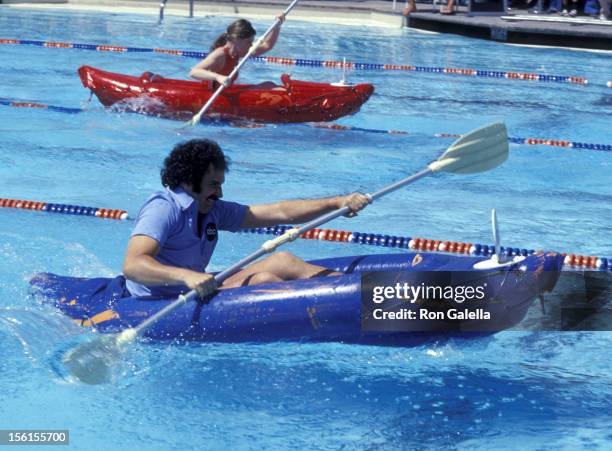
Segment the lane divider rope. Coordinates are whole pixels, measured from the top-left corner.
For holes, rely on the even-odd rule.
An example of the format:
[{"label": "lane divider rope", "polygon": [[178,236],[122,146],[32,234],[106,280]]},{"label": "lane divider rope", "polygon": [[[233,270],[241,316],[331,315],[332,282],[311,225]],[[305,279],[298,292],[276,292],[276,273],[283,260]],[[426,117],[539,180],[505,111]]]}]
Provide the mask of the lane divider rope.
[{"label": "lane divider rope", "polygon": [[[580,149],[585,149],[603,151],[612,151],[612,144],[587,143],[556,139],[552,139],[528,137],[509,137],[509,142],[518,144],[531,145],[544,145],[554,147],[558,147]],[[410,133],[406,131],[394,130],[387,130],[373,129],[336,124],[320,123],[310,123],[309,126],[317,128],[322,128],[334,130],[358,131],[371,133],[409,135]],[[437,133],[433,136],[440,138],[460,138],[462,134],[442,133]]]},{"label": "lane divider rope", "polygon": [[124,210],[99,208],[65,204],[15,199],[0,198],[0,207],[21,209],[41,211],[50,213],[65,214],[84,216],[91,216],[106,219],[124,220],[128,219],[128,213]]},{"label": "lane divider rope", "polygon": [[[445,240],[437,240],[368,233],[354,232],[330,229],[313,229],[299,236],[303,239],[308,239],[351,243],[376,246],[401,248],[431,252],[441,252],[481,256],[492,256],[495,252],[495,246],[476,243],[470,243]],[[570,253],[561,253],[565,258],[565,264],[572,267],[602,270],[612,270],[612,258],[578,255]],[[294,226],[288,225],[279,225],[280,226],[243,229],[239,231],[242,233],[281,235]],[[527,256],[539,252],[532,249],[509,247],[501,246],[501,254],[509,257],[519,255]]]},{"label": "lane divider rope", "polygon": [[[441,252],[480,256],[492,256],[495,252],[495,246],[475,243],[436,240],[421,238],[405,237],[390,235],[315,228],[301,235],[300,238],[305,239],[352,243],[357,244],[418,250],[430,252]],[[90,216],[107,219],[128,220],[128,213],[124,210],[81,206],[4,198],[0,198],[0,207],[40,211],[81,216]],[[565,264],[577,268],[597,269],[603,271],[612,270],[612,258],[579,255],[568,253],[562,253],[565,257]],[[239,233],[281,235],[294,226],[288,225],[241,229]],[[532,249],[501,246],[502,255],[511,256],[521,255],[526,256],[538,252]]]},{"label": "lane divider rope", "polygon": [[[262,57],[250,57],[253,61],[290,66],[320,67],[324,68],[383,71],[409,71],[450,75],[470,76],[475,77],[561,83],[584,85],[589,83],[585,77],[553,75],[547,74],[465,68],[454,68],[372,63],[351,62],[328,60],[322,60],[300,59],[268,56]],[[0,38],[0,44],[11,45],[29,45],[47,48],[76,49],[106,52],[127,53],[158,53],[193,58],[205,58],[209,53],[202,52],[168,49],[132,47],[112,45],[101,45],[93,44],[14,39]]]},{"label": "lane divider rope", "polygon": [[[612,151],[612,145],[608,144],[588,143],[554,139],[537,138],[509,137],[509,142],[524,145],[542,145],[554,147],[595,150],[600,151]],[[12,99],[0,98],[0,105],[19,108],[24,108],[43,109],[71,114],[86,112],[87,110],[83,109],[49,105],[36,102],[13,100]],[[336,124],[322,123],[309,123],[307,124],[287,124],[290,126],[295,126],[306,125],[310,127],[343,131],[352,131],[381,134],[409,135],[410,133],[406,131],[375,129]],[[459,134],[441,133],[432,135],[439,138],[458,138],[463,136]],[[265,124],[252,123],[253,128],[264,128]]]},{"label": "lane divider rope", "polygon": [[43,109],[65,113],[72,114],[80,113],[86,111],[80,108],[73,108],[58,106],[50,105],[36,102],[13,100],[4,98],[0,98],[0,105],[3,105],[18,108],[24,108]]}]

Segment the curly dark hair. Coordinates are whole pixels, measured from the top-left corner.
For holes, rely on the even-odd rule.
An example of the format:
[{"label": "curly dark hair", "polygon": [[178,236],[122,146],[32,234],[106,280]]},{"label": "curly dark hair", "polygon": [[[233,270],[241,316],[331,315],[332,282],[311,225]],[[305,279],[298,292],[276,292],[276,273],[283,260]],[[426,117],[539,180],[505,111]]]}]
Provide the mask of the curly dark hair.
[{"label": "curly dark hair", "polygon": [[194,139],[189,141],[177,144],[165,159],[161,171],[161,181],[164,186],[174,189],[178,187],[183,183],[190,185],[195,193],[201,193],[201,184],[202,178],[211,164],[218,170],[229,171],[230,159],[226,158],[218,144],[214,141],[206,139]]}]

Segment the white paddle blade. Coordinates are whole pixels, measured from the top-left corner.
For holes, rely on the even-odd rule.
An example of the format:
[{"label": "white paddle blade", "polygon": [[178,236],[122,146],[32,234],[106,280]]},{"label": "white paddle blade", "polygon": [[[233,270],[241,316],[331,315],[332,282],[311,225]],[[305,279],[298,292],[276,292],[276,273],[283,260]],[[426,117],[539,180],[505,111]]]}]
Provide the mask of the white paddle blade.
[{"label": "white paddle blade", "polygon": [[508,158],[509,150],[507,131],[504,123],[496,123],[482,127],[464,135],[452,144],[438,160],[430,164],[429,168],[434,172],[441,171],[466,174],[484,172],[494,168],[501,164]]},{"label": "white paddle blade", "polygon": [[93,385],[98,384],[107,383],[112,380],[112,369],[121,356],[121,349],[117,342],[115,335],[100,337],[92,341],[79,346],[65,354],[63,359],[63,363],[73,376],[82,382]]},{"label": "white paddle blade", "polygon": [[191,126],[197,125],[200,121],[201,117],[202,116],[198,113],[192,117],[189,121],[187,121],[186,125]]}]

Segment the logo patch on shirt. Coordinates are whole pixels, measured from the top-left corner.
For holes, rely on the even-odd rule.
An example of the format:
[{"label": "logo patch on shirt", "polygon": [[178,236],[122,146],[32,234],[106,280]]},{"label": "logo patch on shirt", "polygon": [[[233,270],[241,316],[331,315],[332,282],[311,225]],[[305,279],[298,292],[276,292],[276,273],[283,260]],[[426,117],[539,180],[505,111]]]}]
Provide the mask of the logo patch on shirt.
[{"label": "logo patch on shirt", "polygon": [[208,241],[212,241],[216,239],[217,235],[217,227],[215,223],[211,222],[209,222],[206,226],[205,231],[206,237]]}]

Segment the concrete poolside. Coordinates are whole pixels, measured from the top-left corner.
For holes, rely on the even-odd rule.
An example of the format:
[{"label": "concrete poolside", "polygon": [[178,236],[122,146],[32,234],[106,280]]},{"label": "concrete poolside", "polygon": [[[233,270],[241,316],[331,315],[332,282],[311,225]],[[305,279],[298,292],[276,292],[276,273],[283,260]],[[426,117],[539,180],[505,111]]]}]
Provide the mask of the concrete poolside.
[{"label": "concrete poolside", "polygon": [[458,12],[454,15],[448,16],[437,13],[431,7],[422,9],[406,18],[406,26],[423,30],[458,34],[470,37],[492,40],[514,44],[548,46],[606,50],[612,50],[612,20],[604,21],[583,17],[575,19],[549,15],[528,15],[526,10],[512,12],[503,16],[484,16],[468,17],[466,8],[460,7]]},{"label": "concrete poolside", "polygon": [[[330,22],[354,25],[397,27],[404,26],[419,30],[444,33],[452,33],[477,38],[522,45],[539,45],[604,50],[612,50],[612,21],[600,21],[582,17],[576,20],[550,16],[528,16],[525,11],[515,11],[503,19],[499,16],[481,16],[469,17],[465,7],[460,7],[455,15],[449,16],[440,14],[430,5],[418,5],[419,11],[405,17],[401,14],[405,3],[398,0],[395,11],[391,1],[362,0],[342,1],[336,0],[302,0],[292,14],[296,19],[320,22]],[[158,14],[160,1],[155,0],[49,0],[43,3],[37,0],[0,0],[2,4],[23,7],[65,8],[104,11],[123,11]],[[194,1],[194,16],[222,14],[254,17],[263,16],[267,17],[274,16],[289,4],[289,0],[222,0],[210,1]],[[169,0],[166,7],[166,14],[189,15],[189,0]]]}]

